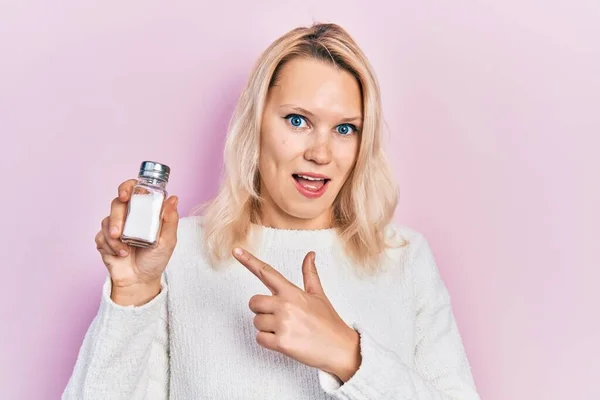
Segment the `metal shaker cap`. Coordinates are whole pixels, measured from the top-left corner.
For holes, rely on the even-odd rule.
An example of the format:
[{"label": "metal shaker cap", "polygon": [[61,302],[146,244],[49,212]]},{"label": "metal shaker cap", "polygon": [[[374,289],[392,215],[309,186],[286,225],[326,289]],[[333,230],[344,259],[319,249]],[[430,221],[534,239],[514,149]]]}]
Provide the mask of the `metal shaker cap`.
[{"label": "metal shaker cap", "polygon": [[139,177],[143,177],[159,179],[164,181],[168,181],[170,172],[170,167],[164,164],[152,161],[143,161],[140,166]]}]

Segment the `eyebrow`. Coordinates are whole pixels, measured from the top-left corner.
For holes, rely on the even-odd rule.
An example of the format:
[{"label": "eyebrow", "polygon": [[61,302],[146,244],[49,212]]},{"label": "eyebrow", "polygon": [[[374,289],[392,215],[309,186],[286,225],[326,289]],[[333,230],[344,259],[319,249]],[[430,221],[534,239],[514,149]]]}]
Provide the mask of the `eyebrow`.
[{"label": "eyebrow", "polygon": [[[289,108],[303,115],[305,115],[309,117],[314,118],[315,116],[314,114],[306,109],[303,108],[292,104],[284,104],[279,107],[282,108]],[[353,117],[349,117],[343,118],[342,117],[341,122],[347,123],[345,122],[362,122],[362,117],[360,116],[357,116]]]}]

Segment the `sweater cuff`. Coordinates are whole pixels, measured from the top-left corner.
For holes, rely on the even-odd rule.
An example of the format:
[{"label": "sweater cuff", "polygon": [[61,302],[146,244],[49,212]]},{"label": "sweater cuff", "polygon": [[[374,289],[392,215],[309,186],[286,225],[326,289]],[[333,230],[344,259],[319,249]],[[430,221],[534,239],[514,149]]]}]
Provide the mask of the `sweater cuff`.
[{"label": "sweater cuff", "polygon": [[100,314],[105,322],[109,322],[113,325],[127,324],[128,325],[133,322],[138,326],[144,326],[154,323],[158,318],[166,300],[167,288],[166,282],[163,277],[161,280],[161,289],[158,295],[148,302],[140,306],[124,306],[117,304],[111,299],[112,283],[110,277],[107,277],[103,285],[102,292],[102,297],[100,307]]},{"label": "sweater cuff", "polygon": [[[415,394],[414,388],[408,376],[407,367],[396,354],[376,342],[370,334],[356,323],[351,326],[360,334],[360,349],[362,360],[358,370],[346,383],[342,383],[336,376],[322,370],[318,371],[321,388],[328,394],[339,400],[349,400],[388,399],[393,394],[397,400],[414,398]],[[399,393],[398,388],[405,388]]]}]

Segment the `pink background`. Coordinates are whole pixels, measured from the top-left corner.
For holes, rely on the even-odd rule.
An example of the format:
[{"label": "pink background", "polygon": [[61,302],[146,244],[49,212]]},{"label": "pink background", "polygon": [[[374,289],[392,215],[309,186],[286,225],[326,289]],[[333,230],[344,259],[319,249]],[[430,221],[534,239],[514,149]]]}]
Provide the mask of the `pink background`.
[{"label": "pink background", "polygon": [[447,2],[297,1],[231,2],[169,1],[0,1],[0,112],[2,195],[0,334],[0,399],[57,399],[70,374],[84,334],[97,309],[105,269],[95,249],[94,237],[120,182],[135,176],[140,160],[156,159],[172,166],[171,192],[179,195],[182,215],[216,192],[225,127],[235,101],[256,57],[272,40],[289,29],[317,20],[338,22],[348,28],[363,47],[380,77],[388,132],[388,150],[401,186],[401,202],[396,219],[423,232],[429,239],[449,289],[479,390],[483,399],[600,399],[600,343],[599,236],[600,104],[600,4],[596,1],[477,1]]}]

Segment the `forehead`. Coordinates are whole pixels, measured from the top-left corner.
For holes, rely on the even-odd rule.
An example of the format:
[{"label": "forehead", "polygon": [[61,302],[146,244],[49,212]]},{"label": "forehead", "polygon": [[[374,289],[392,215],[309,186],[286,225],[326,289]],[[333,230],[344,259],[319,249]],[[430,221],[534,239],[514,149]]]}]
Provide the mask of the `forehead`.
[{"label": "forehead", "polygon": [[314,112],[325,111],[337,114],[343,114],[342,117],[362,115],[362,101],[360,87],[356,79],[352,74],[345,70],[319,60],[303,58],[296,58],[285,64],[281,69],[275,86],[271,88],[269,95],[269,101],[280,104],[293,104],[307,109]]}]

